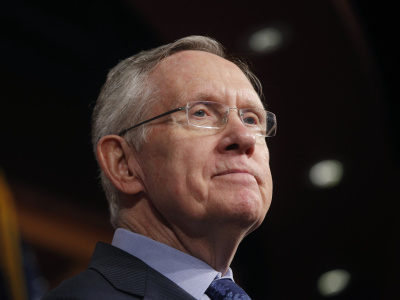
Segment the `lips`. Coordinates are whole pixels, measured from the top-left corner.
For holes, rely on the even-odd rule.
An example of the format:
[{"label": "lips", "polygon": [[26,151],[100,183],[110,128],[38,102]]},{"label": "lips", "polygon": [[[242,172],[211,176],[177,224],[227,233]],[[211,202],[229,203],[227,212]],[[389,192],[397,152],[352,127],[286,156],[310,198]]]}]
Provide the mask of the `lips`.
[{"label": "lips", "polygon": [[255,179],[258,184],[260,184],[260,179],[256,172],[253,170],[246,169],[242,168],[233,168],[231,169],[226,170],[219,172],[218,171],[215,175],[211,176],[216,178],[220,177],[222,178],[225,176],[233,176],[231,177],[233,180],[236,176],[237,178],[236,179],[241,180],[245,180],[246,182],[246,177],[251,176],[253,178],[251,181]]},{"label": "lips", "polygon": [[242,173],[252,175],[251,173],[245,170],[229,170],[222,172],[215,175],[213,176],[221,176],[231,174]]}]

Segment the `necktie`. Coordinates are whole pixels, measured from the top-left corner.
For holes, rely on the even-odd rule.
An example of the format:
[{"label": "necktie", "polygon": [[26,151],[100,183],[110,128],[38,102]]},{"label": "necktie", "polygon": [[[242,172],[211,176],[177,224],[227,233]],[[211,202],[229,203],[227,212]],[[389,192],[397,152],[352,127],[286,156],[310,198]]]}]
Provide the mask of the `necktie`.
[{"label": "necktie", "polygon": [[211,300],[251,300],[251,299],[242,288],[241,288],[230,279],[221,279],[217,280],[214,280],[210,285],[206,291],[205,294],[210,297]]}]

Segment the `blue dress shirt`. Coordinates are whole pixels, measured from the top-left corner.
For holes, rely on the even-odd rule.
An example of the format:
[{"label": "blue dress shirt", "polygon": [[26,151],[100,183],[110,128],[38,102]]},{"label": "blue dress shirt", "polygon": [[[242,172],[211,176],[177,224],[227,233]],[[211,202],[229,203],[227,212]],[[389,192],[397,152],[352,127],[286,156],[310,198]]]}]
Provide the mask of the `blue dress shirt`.
[{"label": "blue dress shirt", "polygon": [[[196,258],[171,247],[139,234],[134,233],[125,229],[119,228],[115,232],[112,243],[112,245],[119,248],[140,259],[154,269],[175,283],[195,298],[201,300],[206,300],[210,298],[204,294],[208,287],[215,278],[221,278],[222,274],[214,269],[204,262]],[[229,268],[227,272],[223,278],[229,278],[233,280],[232,270]]]}]

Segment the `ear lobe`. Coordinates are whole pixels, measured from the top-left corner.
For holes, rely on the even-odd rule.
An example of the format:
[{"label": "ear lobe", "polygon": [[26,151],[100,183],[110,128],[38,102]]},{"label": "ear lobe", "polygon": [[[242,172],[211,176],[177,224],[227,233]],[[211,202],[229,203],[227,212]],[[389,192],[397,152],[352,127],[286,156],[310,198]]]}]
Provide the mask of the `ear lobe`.
[{"label": "ear lobe", "polygon": [[100,139],[97,145],[97,156],[100,166],[105,174],[117,189],[126,194],[133,195],[143,191],[143,187],[137,175],[137,171],[135,168],[136,164],[130,163],[128,162],[134,158],[134,152],[122,137],[115,135],[109,135]]}]

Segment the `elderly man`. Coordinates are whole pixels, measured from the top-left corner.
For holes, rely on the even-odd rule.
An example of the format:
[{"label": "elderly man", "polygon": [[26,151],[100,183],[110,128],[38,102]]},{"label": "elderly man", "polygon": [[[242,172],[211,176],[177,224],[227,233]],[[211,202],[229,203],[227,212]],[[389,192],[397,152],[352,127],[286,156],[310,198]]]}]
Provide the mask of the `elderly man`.
[{"label": "elderly man", "polygon": [[191,36],[149,51],[142,52],[123,61],[111,70],[99,97],[93,115],[93,143],[101,172],[102,183],[110,205],[111,221],[116,231],[111,245],[99,242],[87,270],[68,280],[47,295],[47,299],[250,299],[248,295],[233,282],[232,272],[229,266],[242,239],[261,224],[270,205],[272,194],[272,182],[269,165],[269,155],[265,137],[274,136],[276,129],[276,120],[273,113],[266,111],[260,99],[260,83],[243,63],[227,59],[220,44],[210,38]]}]

